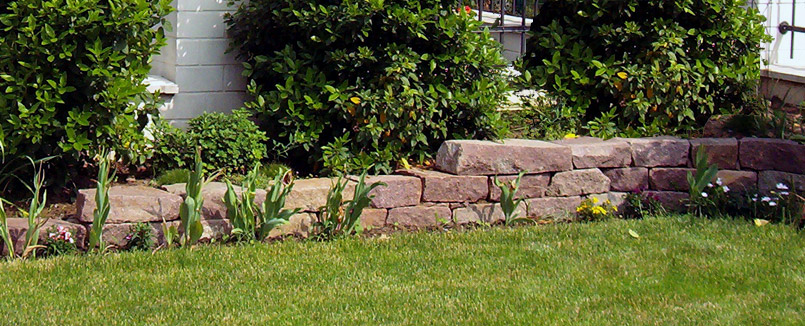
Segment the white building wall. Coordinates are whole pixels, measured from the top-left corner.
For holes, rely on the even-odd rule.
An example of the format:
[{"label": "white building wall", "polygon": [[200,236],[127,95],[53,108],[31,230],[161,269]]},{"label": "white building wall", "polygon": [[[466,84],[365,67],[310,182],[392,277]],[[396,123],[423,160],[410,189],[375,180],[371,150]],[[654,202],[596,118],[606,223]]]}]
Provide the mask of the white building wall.
[{"label": "white building wall", "polygon": [[805,33],[801,33],[789,31],[783,35],[779,30],[779,25],[784,22],[797,26],[805,26],[805,0],[753,0],[754,4],[767,19],[764,24],[767,34],[774,38],[771,42],[763,44],[762,56],[766,63],[762,68],[762,74],[761,93],[768,98],[777,98],[790,105],[797,105],[805,102],[805,60]]}]

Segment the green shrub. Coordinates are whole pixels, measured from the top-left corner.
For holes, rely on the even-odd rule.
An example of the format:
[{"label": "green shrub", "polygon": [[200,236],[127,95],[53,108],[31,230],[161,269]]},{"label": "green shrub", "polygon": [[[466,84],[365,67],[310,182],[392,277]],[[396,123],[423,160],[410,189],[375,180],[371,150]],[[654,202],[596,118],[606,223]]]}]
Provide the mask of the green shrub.
[{"label": "green shrub", "polygon": [[292,167],[303,172],[360,171],[371,166],[376,171],[389,172],[401,158],[421,160],[431,155],[446,138],[487,138],[496,136],[501,122],[496,109],[507,86],[501,72],[504,65],[499,46],[486,32],[478,33],[481,24],[469,14],[457,10],[460,0],[343,0],[339,1],[327,0],[256,0],[240,6],[227,20],[233,43],[246,63],[244,73],[251,80],[247,91],[255,98],[245,106],[257,115],[263,129]]},{"label": "green shrub", "polygon": [[[525,59],[538,85],[557,96],[563,97],[571,109],[568,115],[584,117],[588,129],[605,137],[618,133],[627,135],[669,133],[690,130],[703,124],[711,114],[737,111],[751,106],[759,77],[760,55],[759,46],[766,37],[762,23],[764,19],[755,9],[746,9],[740,0],[682,0],[660,1],[626,0],[546,0],[531,27],[532,34]],[[601,121],[605,113],[611,113],[610,121]]]},{"label": "green shrub", "polygon": [[205,113],[200,116],[190,120],[188,130],[184,131],[169,125],[163,121],[157,123],[154,129],[154,149],[153,164],[157,170],[163,170],[187,168],[193,163],[194,149],[196,145],[200,146],[204,155],[204,171],[211,171],[221,169],[236,173],[244,173],[250,167],[255,165],[267,155],[265,144],[267,140],[266,136],[249,118],[249,114],[243,110],[236,110],[232,114],[216,113]]},{"label": "green shrub", "polygon": [[155,245],[155,236],[153,228],[147,223],[139,222],[141,223],[136,223],[130,226],[129,231],[126,237],[127,242],[124,249],[131,251],[147,251],[153,249]]},{"label": "green shrub", "polygon": [[154,112],[153,98],[142,83],[150,69],[150,59],[164,43],[163,28],[155,28],[171,10],[170,0],[12,0],[0,5],[0,90],[0,141],[5,141],[5,154],[12,157],[30,156],[36,159],[54,155],[66,154],[63,159],[76,158],[79,152],[93,153],[102,147],[116,150],[118,154],[141,163],[146,159],[145,140],[141,131],[147,122],[146,112]]},{"label": "green shrub", "polygon": [[[265,166],[261,166],[254,177],[253,181],[257,188],[264,189],[271,185],[272,180],[279,175],[284,175],[290,171],[291,171],[290,167],[279,163],[272,163]],[[225,177],[233,184],[240,185],[247,181],[247,175],[241,174],[231,174]]]}]

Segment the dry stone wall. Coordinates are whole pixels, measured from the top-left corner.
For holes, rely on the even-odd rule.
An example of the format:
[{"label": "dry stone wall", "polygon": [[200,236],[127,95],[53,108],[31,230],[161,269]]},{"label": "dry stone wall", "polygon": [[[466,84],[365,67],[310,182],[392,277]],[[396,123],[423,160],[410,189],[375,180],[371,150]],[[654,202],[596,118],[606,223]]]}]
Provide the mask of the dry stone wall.
[{"label": "dry stone wall", "polygon": [[[683,139],[671,137],[650,138],[601,140],[593,138],[582,138],[549,142],[533,140],[505,140],[501,141],[453,140],[445,142],[437,153],[435,170],[410,169],[397,171],[395,175],[368,176],[367,183],[383,182],[388,185],[373,190],[374,198],[361,219],[365,227],[429,228],[448,223],[496,222],[504,219],[499,203],[500,192],[493,182],[494,178],[507,182],[513,180],[519,172],[526,171],[518,194],[526,201],[518,208],[521,215],[537,217],[573,212],[586,195],[609,200],[618,206],[627,192],[644,189],[671,209],[684,209],[687,187],[686,174],[693,169],[691,159],[699,149],[705,148],[711,161],[721,169],[718,175],[726,185],[737,191],[772,190],[778,182],[785,182],[801,191],[805,190],[805,145],[786,140],[749,138],[740,139]],[[122,187],[113,188],[110,195],[112,212],[105,230],[105,240],[120,244],[132,223],[139,222],[151,223],[158,235],[162,218],[172,223],[178,223],[178,207],[184,195],[184,185],[166,186],[163,190]],[[308,236],[333,179],[297,180],[286,204],[291,208],[301,207],[304,213],[295,216],[290,223],[275,231],[272,236]],[[225,189],[224,184],[212,183],[204,190],[205,202],[203,210],[204,238],[217,238],[231,231],[222,199]],[[91,221],[94,190],[80,190],[78,198],[79,222],[86,226]],[[349,184],[344,197],[351,198],[355,182]],[[261,190],[256,196],[258,201],[264,200],[265,192]]]}]

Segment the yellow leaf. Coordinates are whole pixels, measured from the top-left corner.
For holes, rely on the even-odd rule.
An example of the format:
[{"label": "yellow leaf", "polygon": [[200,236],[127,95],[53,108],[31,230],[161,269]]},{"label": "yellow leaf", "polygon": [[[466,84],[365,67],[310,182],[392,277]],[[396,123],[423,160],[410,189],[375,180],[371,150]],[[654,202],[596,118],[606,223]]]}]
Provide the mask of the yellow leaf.
[{"label": "yellow leaf", "polygon": [[769,223],[769,221],[768,220],[760,219],[754,219],[754,224],[759,227],[763,226]]},{"label": "yellow leaf", "polygon": [[574,139],[579,137],[575,134],[573,133],[569,133],[564,136],[564,139]]},{"label": "yellow leaf", "polygon": [[352,97],[351,96],[350,101],[353,103],[357,105],[359,105],[361,103],[361,99],[358,97]]},{"label": "yellow leaf", "polygon": [[625,72],[620,72],[616,74],[618,75],[617,76],[621,78],[622,79],[626,79],[628,76],[629,75]]},{"label": "yellow leaf", "polygon": [[410,169],[411,167],[407,159],[403,158],[402,158],[400,163],[401,163],[404,169]]},{"label": "yellow leaf", "polygon": [[636,232],[631,229],[629,229],[628,232],[631,237],[636,238],[640,238],[640,235]]}]

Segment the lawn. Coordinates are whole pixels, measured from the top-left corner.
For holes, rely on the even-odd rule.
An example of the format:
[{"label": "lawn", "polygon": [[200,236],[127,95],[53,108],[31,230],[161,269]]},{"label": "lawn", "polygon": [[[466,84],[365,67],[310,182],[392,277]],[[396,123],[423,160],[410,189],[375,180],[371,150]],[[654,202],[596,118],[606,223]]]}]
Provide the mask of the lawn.
[{"label": "lawn", "polygon": [[[805,238],[802,232],[779,224],[757,227],[745,221],[696,219],[675,216],[633,221],[614,220],[609,222],[393,235],[373,239],[353,238],[324,243],[291,241],[260,245],[232,246],[203,246],[193,250],[177,250],[155,253],[130,253],[88,257],[71,257],[0,264],[2,324],[149,325],[194,325],[311,324],[557,324],[619,325],[640,324],[805,324]],[[630,228],[640,235],[638,239],[629,235]]]}]

